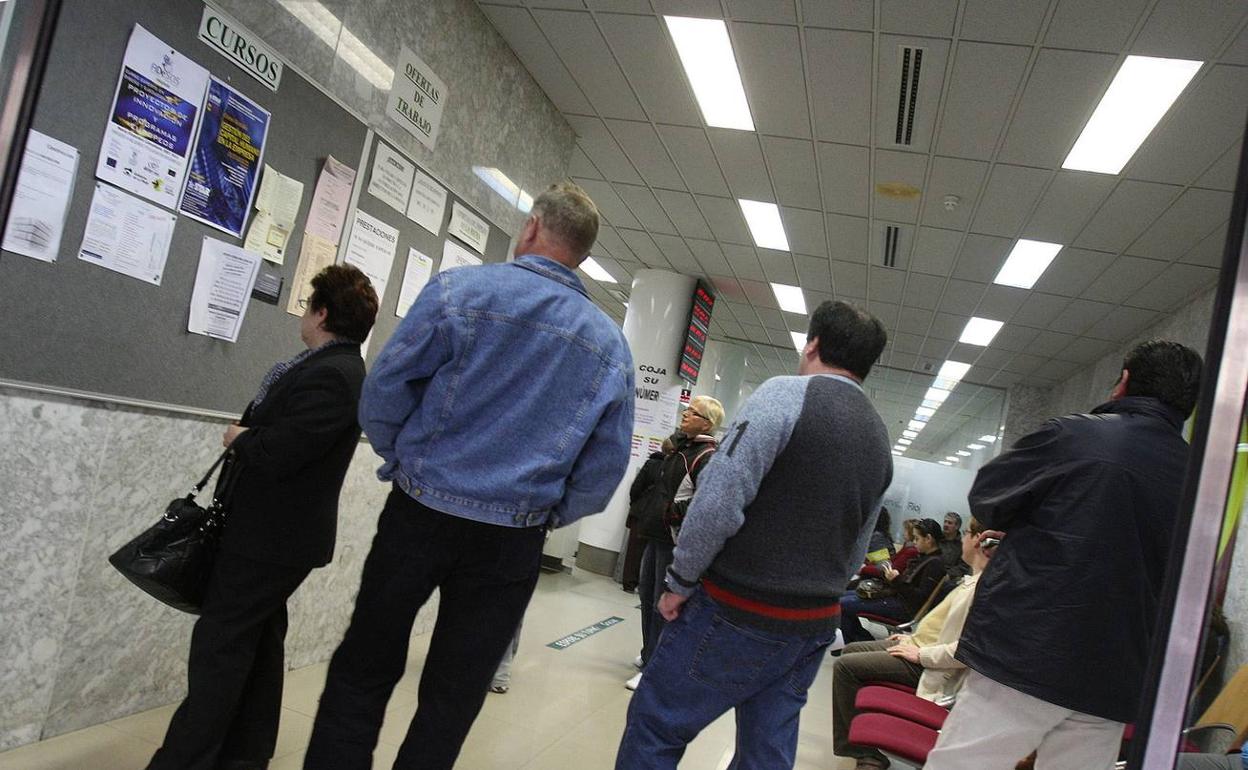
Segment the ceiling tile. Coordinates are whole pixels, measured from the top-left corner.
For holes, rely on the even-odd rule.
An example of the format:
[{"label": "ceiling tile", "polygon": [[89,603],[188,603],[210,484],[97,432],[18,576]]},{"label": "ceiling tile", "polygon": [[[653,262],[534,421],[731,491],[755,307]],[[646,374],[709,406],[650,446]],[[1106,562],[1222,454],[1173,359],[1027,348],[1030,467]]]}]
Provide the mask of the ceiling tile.
[{"label": "ceiling tile", "polygon": [[[949,280],[939,304],[939,309],[945,312],[965,316],[975,315],[980,299],[984,294],[986,288],[985,284],[962,280]],[[962,329],[958,328],[955,339],[961,335]]]},{"label": "ceiling tile", "polygon": [[594,180],[572,179],[583,188],[589,194],[601,213],[610,224],[620,228],[638,228],[642,226],[625,205],[610,183]]},{"label": "ceiling tile", "polygon": [[652,268],[668,268],[670,263],[664,258],[660,249],[649,234],[641,230],[628,229],[620,228],[619,233],[642,264]]},{"label": "ceiling tile", "polygon": [[1224,252],[1226,245],[1228,227],[1224,224],[1203,239],[1179,260],[1184,263],[1200,265],[1208,267],[1221,268]]},{"label": "ceiling tile", "polygon": [[911,269],[919,272],[943,276],[948,276],[951,272],[959,251],[963,237],[963,232],[931,227],[919,227],[911,259]]},{"label": "ceiling tile", "polygon": [[652,126],[648,123],[614,120],[608,120],[606,125],[647,185],[683,191],[685,185]]},{"label": "ceiling tile", "polygon": [[[1029,57],[1030,49],[1021,47],[967,42],[960,42],[956,54],[954,71],[946,98],[937,152],[944,155],[985,160],[991,159],[1009,113],[1009,109],[1019,86]],[[1043,8],[1032,0],[1024,0],[1027,4]]]},{"label": "ceiling tile", "polygon": [[1063,297],[1032,292],[1009,321],[1013,323],[1040,328],[1046,328],[1064,310],[1071,300]]},{"label": "ceiling tile", "polygon": [[991,283],[1000,269],[1014,242],[1010,239],[976,234],[972,234],[967,236],[953,274],[957,278],[985,283]]},{"label": "ceiling tile", "polygon": [[[998,285],[989,285],[981,298],[977,312],[978,316],[999,320],[1008,321],[1023,302],[1028,295],[1028,290]],[[1011,329],[1008,325],[1003,329]],[[1002,332],[998,332],[999,338]]]},{"label": "ceiling tile", "polygon": [[1098,250],[1119,253],[1140,235],[1170,204],[1182,192],[1180,187],[1146,182],[1123,180],[1093,217],[1075,241],[1075,245]]},{"label": "ceiling tile", "polygon": [[1092,328],[1088,330],[1087,336],[1117,342],[1122,341],[1136,334],[1160,317],[1159,313],[1153,311],[1134,307],[1118,306]]},{"label": "ceiling tile", "polygon": [[725,276],[731,272],[731,268],[728,263],[719,244],[711,241],[687,239],[688,245],[706,274],[718,276]]},{"label": "ceiling tile", "polygon": [[1229,31],[1243,18],[1244,4],[1235,0],[1161,0],[1153,9],[1146,23],[1137,36],[1132,49],[1132,53],[1152,56],[1206,60],[1212,58]]},{"label": "ceiling tile", "polygon": [[926,336],[934,315],[932,311],[919,308],[902,307],[898,320],[897,327],[899,331]]},{"label": "ceiling tile", "polygon": [[790,285],[797,285],[799,281],[791,253],[765,249],[757,249],[757,255],[768,281]]},{"label": "ceiling tile", "polygon": [[892,227],[897,229],[895,256],[895,262],[888,268],[904,272],[909,269],[909,255],[912,247],[914,227],[909,225],[877,220],[872,232],[871,255],[870,261],[874,265],[881,266],[885,265],[885,249],[888,244],[887,228]]},{"label": "ceiling tile", "polygon": [[1185,264],[1173,264],[1165,270],[1156,278],[1130,297],[1127,302],[1130,306],[1160,311],[1168,311],[1195,298],[1214,284],[1218,277],[1218,270],[1201,266]]},{"label": "ceiling tile", "polygon": [[920,352],[924,338],[919,335],[900,332],[891,336],[889,341],[894,351],[904,353],[916,354]]},{"label": "ceiling tile", "polygon": [[902,302],[905,285],[905,274],[898,270],[876,266],[871,266],[870,271],[870,287],[869,296],[871,300],[898,304]]},{"label": "ceiling tile", "polygon": [[647,10],[645,16],[602,13],[597,15],[598,24],[649,118],[656,122],[700,126],[701,118],[680,65],[668,40],[668,36],[660,20]]},{"label": "ceiling tile", "polygon": [[733,197],[774,202],[774,194],[756,133],[714,128],[707,131],[721,169],[725,175]]},{"label": "ceiling tile", "polygon": [[495,5],[482,5],[482,10],[537,83],[562,113],[593,113],[593,108],[528,11],[523,8],[504,7]]},{"label": "ceiling tile", "polygon": [[872,30],[874,25],[873,3],[869,0],[801,0],[804,23],[808,26],[819,26],[858,30]]},{"label": "ceiling tile", "polygon": [[813,143],[807,140],[761,136],[765,160],[769,168],[779,204],[811,209],[823,209]]},{"label": "ceiling tile", "polygon": [[862,216],[868,215],[870,188],[870,151],[868,147],[840,144],[820,143],[818,149],[824,205],[827,211]]},{"label": "ceiling tile", "polygon": [[1150,0],[1115,0],[1111,4],[1100,0],[1060,0],[1046,33],[1045,46],[1111,52],[1117,53],[1125,46],[1136,23]]},{"label": "ceiling tile", "polygon": [[[786,334],[781,338],[785,344],[792,344],[791,339],[787,336],[788,328],[786,322],[782,313],[778,309],[764,308],[756,308],[756,311],[765,328],[771,331],[780,331]],[[774,342],[777,338],[773,335]]]},{"label": "ceiling tile", "polygon": [[[1195,183],[1197,187],[1230,191],[1234,189],[1235,182],[1242,146],[1240,141],[1236,141],[1222,156],[1209,167]],[[1248,34],[1248,26],[1244,30]]]},{"label": "ceiling tile", "polygon": [[904,305],[928,309],[935,309],[940,302],[945,281],[943,277],[918,273],[911,273],[908,278],[904,300]]},{"label": "ceiling tile", "polygon": [[781,212],[782,220],[791,249],[794,253],[820,256],[826,258],[828,254],[823,214],[819,211],[782,207]]},{"label": "ceiling tile", "polygon": [[[1074,298],[1079,296],[1115,258],[1112,253],[1085,250],[1067,247],[1061,250],[1033,288],[1040,292]],[[1100,297],[1090,297],[1094,299],[1103,299]]]},{"label": "ceiling tile", "polygon": [[881,300],[870,300],[866,305],[868,311],[883,323],[888,328],[892,322],[892,319],[896,318],[900,308],[900,305]]},{"label": "ceiling tile", "polygon": [[597,240],[595,244],[595,251],[604,250],[618,260],[636,260],[635,256],[611,225],[600,223]]},{"label": "ceiling tile", "polygon": [[833,291],[831,276],[831,265],[829,260],[825,258],[800,255],[793,256],[800,279],[800,284],[803,288],[829,292]]},{"label": "ceiling tile", "polygon": [[[741,279],[740,282],[744,291],[761,319],[763,309],[778,309],[775,297],[769,285],[764,281]],[[784,328],[782,323],[775,328]],[[791,340],[785,340],[786,343],[791,343]]]},{"label": "ceiling tile", "polygon": [[725,257],[731,266],[734,273],[738,278],[760,281],[765,280],[765,275],[758,259],[757,252],[753,247],[742,246],[733,244],[724,244],[723,249]]},{"label": "ceiling tile", "polygon": [[1071,335],[1050,331],[1040,331],[1028,346],[1026,350],[1029,354],[1046,357],[1055,355],[1065,348],[1076,338]]},{"label": "ceiling tile", "polygon": [[[973,206],[985,177],[988,167],[987,163],[976,161],[939,157],[934,160],[930,182],[924,198],[923,225],[961,230],[968,226],[973,212]],[[961,199],[959,204],[951,211],[944,206],[943,199],[952,193]]]},{"label": "ceiling tile", "polygon": [[676,234],[676,230],[649,188],[622,184],[617,184],[613,187],[645,229],[655,233]]},{"label": "ceiling tile", "polygon": [[654,193],[667,216],[675,226],[681,235],[690,238],[713,239],[713,235],[692,196],[687,193],[660,189],[656,189]]},{"label": "ceiling tile", "polygon": [[722,18],[722,7],[719,0],[653,0],[654,10],[661,15],[679,15],[709,18]]},{"label": "ceiling tile", "polygon": [[[942,91],[949,44],[947,40],[906,38],[884,35],[879,38],[877,89],[880,96],[876,105],[875,141],[879,147],[900,146],[898,141],[899,115],[903,47],[917,47],[923,50],[913,121],[910,125],[911,143],[903,148],[912,151],[926,153],[930,147],[940,95]],[[919,10],[947,3],[947,0],[929,0],[921,4],[902,0],[897,4],[907,6],[915,16],[924,15]]]},{"label": "ceiling tile", "polygon": [[929,331],[930,336],[946,340],[958,340],[969,320],[969,314],[955,314],[943,312],[936,312],[932,325]]},{"label": "ceiling tile", "polygon": [[599,179],[603,178],[580,146],[573,147],[572,157],[569,162],[568,175],[572,177]]},{"label": "ceiling tile", "polygon": [[[871,33],[813,29],[807,27],[804,32],[807,54],[807,69],[810,91],[818,96],[812,102],[817,137],[822,140],[866,145],[870,137],[871,64],[873,60],[872,37]],[[813,0],[820,4],[831,4],[831,0]],[[811,23],[807,15],[806,24]]]},{"label": "ceiling tile", "polygon": [[652,238],[665,258],[678,272],[689,275],[698,275],[702,273],[700,264],[696,261],[683,239],[677,236],[652,233]]},{"label": "ceiling tile", "polygon": [[833,286],[838,297],[867,297],[867,265],[832,260],[831,267]]},{"label": "ceiling tile", "polygon": [[830,256],[836,259],[866,263],[870,252],[870,244],[867,219],[836,214],[826,214],[826,222]]},{"label": "ceiling tile", "polygon": [[950,356],[950,352],[954,346],[954,342],[947,339],[928,337],[924,342],[920,352],[921,357],[938,360],[942,360],[946,359]]},{"label": "ceiling tile", "polygon": [[1058,172],[1038,204],[1029,221],[1022,231],[1022,237],[1056,243],[1070,243],[1076,236],[1117,184],[1117,177],[1087,172],[1062,170]]},{"label": "ceiling tile", "polygon": [[631,276],[627,270],[617,261],[609,257],[595,255],[595,261],[622,285],[627,287],[631,282]]},{"label": "ceiling tile", "polygon": [[694,197],[714,235],[721,243],[752,244],[753,242],[747,228],[738,203],[732,199],[698,195]]},{"label": "ceiling tile", "polygon": [[1112,55],[1066,50],[1042,49],[1035,63],[1007,134],[998,160],[1002,162],[1049,168],[1060,167],[1111,77],[1116,59]]},{"label": "ceiling tile", "polygon": [[1031,46],[1035,42],[1047,9],[1047,4],[1030,0],[968,0],[965,6],[959,35],[961,40],[982,40]]},{"label": "ceiling tile", "polygon": [[648,0],[584,0],[587,6],[592,10],[605,11],[612,11],[630,13],[652,13],[652,9]]},{"label": "ceiling tile", "polygon": [[732,18],[741,20],[774,23],[797,24],[797,16],[795,6],[795,0],[728,0],[728,15]]},{"label": "ceiling tile", "polygon": [[1071,342],[1057,354],[1057,358],[1067,361],[1089,364],[1093,363],[1111,352],[1114,346],[1112,342],[1090,337],[1079,337]]},{"label": "ceiling tile", "polygon": [[692,192],[725,197],[729,195],[729,191],[704,130],[675,126],[659,125],[658,131],[689,188]]},{"label": "ceiling tile", "polygon": [[993,339],[992,347],[998,349],[1012,352],[1025,351],[1040,332],[1034,329],[1010,324],[1006,324]]},{"label": "ceiling tile", "polygon": [[953,28],[958,6],[957,0],[930,0],[920,3],[915,3],[910,0],[881,0],[879,4],[881,29],[887,32],[938,37],[950,37],[953,33]]},{"label": "ceiling tile", "polygon": [[1081,299],[1077,299],[1070,302],[1048,326],[1051,330],[1079,335],[1106,315],[1115,305]]},{"label": "ceiling tile", "polygon": [[[806,83],[797,27],[736,22],[731,24],[731,37],[756,130],[762,134],[803,138],[811,136],[806,90],[799,85]],[[787,83],[790,87],[776,87]]]},{"label": "ceiling tile", "polygon": [[593,17],[588,12],[545,10],[533,10],[532,14],[544,32],[549,45],[555,49],[597,112],[604,117],[644,120],[645,116],[627,80],[613,58],[604,54],[607,50],[605,41],[598,30]]},{"label": "ceiling tile", "polygon": [[633,184],[643,184],[642,179],[607,128],[603,121],[596,118],[580,116],[566,116],[570,125],[577,136],[577,143],[600,173],[608,180]]},{"label": "ceiling tile", "polygon": [[1050,171],[1032,168],[997,164],[993,169],[973,222],[972,229],[976,232],[1013,238],[1017,234],[1053,175]]},{"label": "ceiling tile", "polygon": [[1201,240],[1229,218],[1232,193],[1191,188],[1184,193],[1128,248],[1129,254],[1167,260],[1176,259],[1197,245]]},{"label": "ceiling tile", "polygon": [[[914,153],[883,150],[877,150],[875,158],[875,180],[877,185],[899,183],[911,186],[922,189],[927,163],[927,156]],[[902,199],[875,195],[874,217],[900,222],[913,223],[918,216],[919,198]]]}]

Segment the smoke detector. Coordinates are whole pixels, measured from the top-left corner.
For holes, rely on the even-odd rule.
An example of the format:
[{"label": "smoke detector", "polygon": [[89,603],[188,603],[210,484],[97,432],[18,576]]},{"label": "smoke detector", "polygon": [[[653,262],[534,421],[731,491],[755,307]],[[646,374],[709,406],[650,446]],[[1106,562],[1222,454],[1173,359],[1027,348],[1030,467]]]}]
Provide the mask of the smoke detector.
[{"label": "smoke detector", "polygon": [[950,211],[951,212],[957,208],[961,201],[960,197],[956,195],[946,195],[943,199],[943,205],[946,211]]}]

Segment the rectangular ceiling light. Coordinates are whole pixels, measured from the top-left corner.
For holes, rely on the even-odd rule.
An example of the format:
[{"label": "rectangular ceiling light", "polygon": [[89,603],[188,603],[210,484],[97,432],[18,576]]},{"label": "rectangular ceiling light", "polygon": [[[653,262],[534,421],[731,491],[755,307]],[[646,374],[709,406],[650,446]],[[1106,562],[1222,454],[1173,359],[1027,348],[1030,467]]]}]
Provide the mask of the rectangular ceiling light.
[{"label": "rectangular ceiling light", "polygon": [[978,317],[971,317],[967,323],[960,337],[959,342],[980,346],[988,346],[1004,324],[1005,322]]},{"label": "rectangular ceiling light", "polygon": [[753,131],[754,126],[726,25],[722,20],[673,16],[664,16],[665,20],[707,126]]},{"label": "rectangular ceiling light", "polygon": [[580,265],[580,269],[584,271],[588,276],[597,281],[611,283],[618,283],[617,280],[591,257],[586,257]]},{"label": "rectangular ceiling light", "polygon": [[906,438],[911,439],[917,437],[918,433],[917,431],[907,429],[902,431],[902,436]]},{"label": "rectangular ceiling light", "polygon": [[1063,163],[1062,168],[1118,175],[1203,64],[1199,61],[1128,55]]},{"label": "rectangular ceiling light", "polygon": [[971,452],[964,450],[959,450],[954,453],[958,456],[971,456]]},{"label": "rectangular ceiling light", "polygon": [[1061,249],[1061,244],[1023,239],[1019,239],[994,279],[993,283],[1025,289],[1031,289]]},{"label": "rectangular ceiling light", "polygon": [[790,333],[794,346],[799,352],[803,351],[808,341],[806,334],[799,332],[791,331]]},{"label": "rectangular ceiling light", "polygon": [[926,423],[916,420],[910,420],[908,424],[908,429],[912,431],[919,432],[925,427]]},{"label": "rectangular ceiling light", "polygon": [[968,449],[977,450],[984,449],[985,447],[984,445],[976,443],[968,444]]},{"label": "rectangular ceiling light", "polygon": [[789,246],[777,206],[773,203],[739,199],[738,203],[757,247],[783,251],[789,251]]},{"label": "rectangular ceiling light", "polygon": [[784,284],[769,283],[780,307],[783,311],[804,315],[808,314],[802,289],[798,287]]},{"label": "rectangular ceiling light", "polygon": [[936,410],[935,408],[921,406],[916,409],[916,418],[929,418],[935,414]]},{"label": "rectangular ceiling light", "polygon": [[953,464],[954,463],[948,461],[942,460],[943,461],[938,461],[940,465],[947,466],[952,466]]},{"label": "rectangular ceiling light", "polygon": [[960,458],[955,455],[945,457],[946,461],[953,463],[959,462]]},{"label": "rectangular ceiling light", "polygon": [[921,406],[933,409],[934,410],[938,408],[941,404],[941,402],[928,399],[925,399],[921,402]]},{"label": "rectangular ceiling light", "polygon": [[969,364],[951,360],[947,360],[942,365],[937,374],[938,379],[956,383],[962,379],[972,366]]},{"label": "rectangular ceiling light", "polygon": [[898,439],[897,443],[903,445],[908,445],[912,444],[912,440],[904,437]]},{"label": "rectangular ceiling light", "polygon": [[891,452],[892,455],[897,456],[902,456],[902,452],[895,449],[894,448]]},{"label": "rectangular ceiling light", "polygon": [[924,401],[933,401],[942,403],[947,399],[950,394],[949,390],[932,387],[927,390],[924,396]]},{"label": "rectangular ceiling light", "polygon": [[986,434],[988,435],[981,436],[978,441],[986,444],[990,444],[995,442],[997,438],[996,436],[991,434]]}]

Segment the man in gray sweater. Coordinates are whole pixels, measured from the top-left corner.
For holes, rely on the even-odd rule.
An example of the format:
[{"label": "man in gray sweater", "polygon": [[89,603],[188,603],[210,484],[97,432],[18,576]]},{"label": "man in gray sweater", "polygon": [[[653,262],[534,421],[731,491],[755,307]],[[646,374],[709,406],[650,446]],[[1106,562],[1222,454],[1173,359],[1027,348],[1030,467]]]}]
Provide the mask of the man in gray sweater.
[{"label": "man in gray sweater", "polygon": [[891,481],[892,465],[887,430],[860,386],[887,343],[879,320],[843,302],[825,302],[813,313],[797,376],[768,379],[745,403],[704,471],[679,536],[658,609],[669,621],[631,703],[617,759],[616,769],[675,768],[687,745],[702,729],[731,708],[737,711],[737,743],[733,768],[781,768],[794,766],[800,710],[838,625],[839,598],[855,567],[862,562],[883,494]]}]

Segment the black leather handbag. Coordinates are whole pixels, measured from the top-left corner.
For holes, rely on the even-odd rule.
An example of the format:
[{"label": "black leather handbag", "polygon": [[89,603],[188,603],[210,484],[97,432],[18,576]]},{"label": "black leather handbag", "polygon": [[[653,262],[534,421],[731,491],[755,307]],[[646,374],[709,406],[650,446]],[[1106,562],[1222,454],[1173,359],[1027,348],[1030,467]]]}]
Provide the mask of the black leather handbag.
[{"label": "black leather handbag", "polygon": [[237,473],[230,463],[216,487],[211,504],[205,509],[196,503],[195,499],[230,453],[227,448],[187,496],[170,501],[160,520],[112,554],[108,560],[119,572],[145,592],[167,605],[192,614],[200,614],[208,578],[213,567],[233,480]]}]

